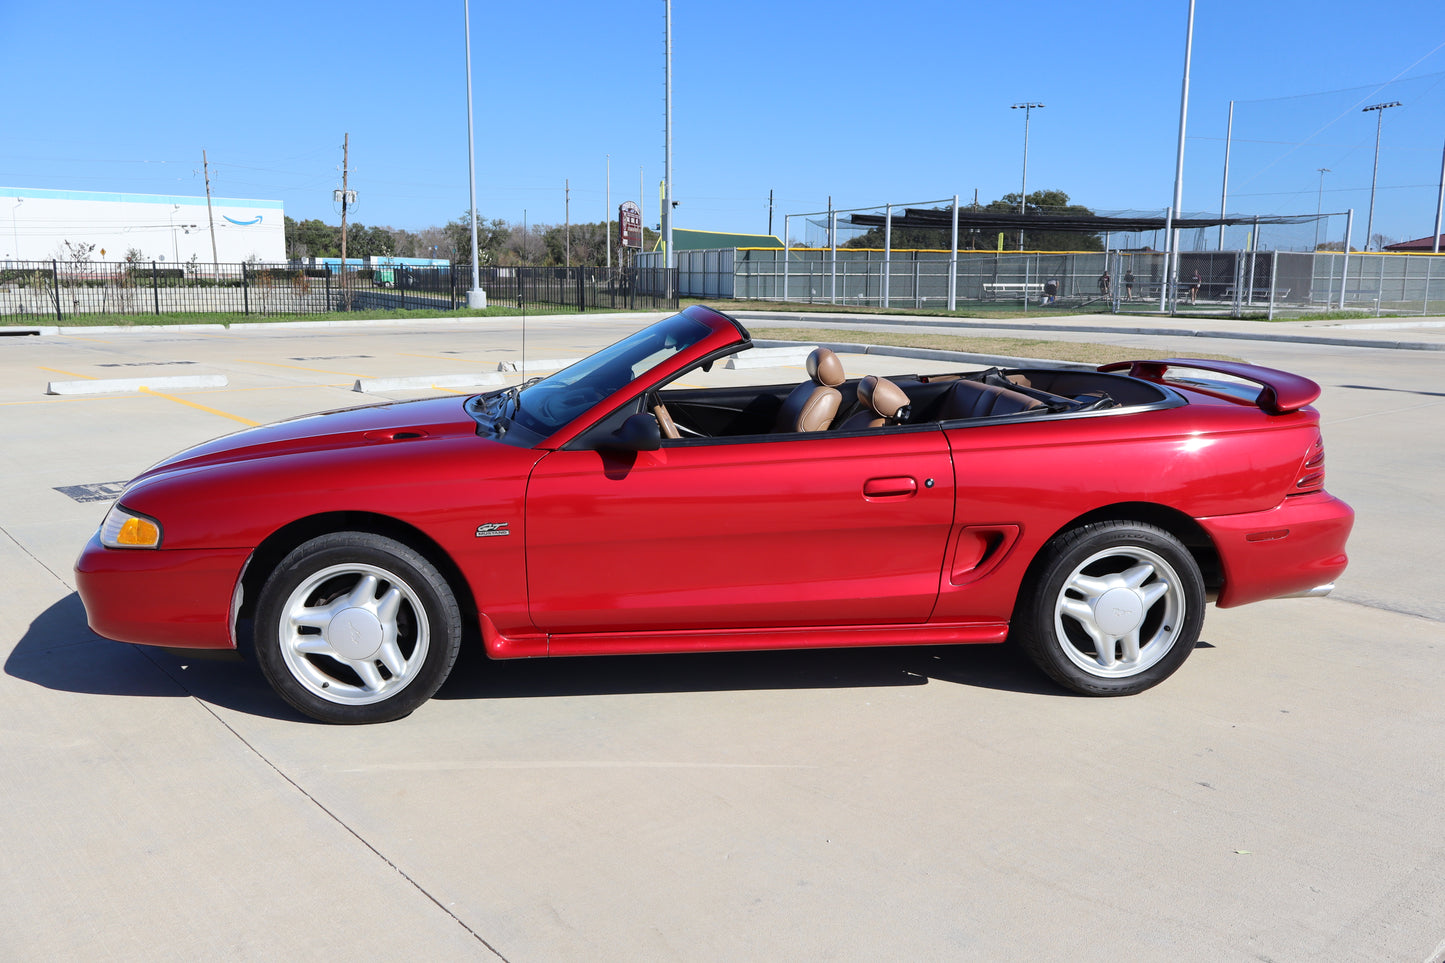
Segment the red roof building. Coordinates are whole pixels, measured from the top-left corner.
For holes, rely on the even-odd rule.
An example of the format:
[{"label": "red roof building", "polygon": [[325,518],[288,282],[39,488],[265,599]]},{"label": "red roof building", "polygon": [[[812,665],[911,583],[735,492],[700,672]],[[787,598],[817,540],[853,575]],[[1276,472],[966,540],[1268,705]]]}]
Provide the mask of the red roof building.
[{"label": "red roof building", "polygon": [[[1384,251],[1399,252],[1430,253],[1435,249],[1437,240],[1433,235],[1422,238],[1385,246]],[[1445,235],[1441,235],[1439,239],[1441,249],[1445,249]]]}]

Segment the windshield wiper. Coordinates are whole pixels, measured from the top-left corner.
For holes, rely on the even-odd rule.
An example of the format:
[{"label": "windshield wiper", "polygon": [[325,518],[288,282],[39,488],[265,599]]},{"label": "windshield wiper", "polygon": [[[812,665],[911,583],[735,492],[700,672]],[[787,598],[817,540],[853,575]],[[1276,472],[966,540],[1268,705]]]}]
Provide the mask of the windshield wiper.
[{"label": "windshield wiper", "polygon": [[506,389],[499,396],[499,403],[493,423],[499,435],[505,434],[512,421],[512,416],[507,413],[507,402],[511,402],[513,406],[512,411],[513,415],[521,410],[520,395],[523,390],[540,381],[542,377],[538,376]]}]

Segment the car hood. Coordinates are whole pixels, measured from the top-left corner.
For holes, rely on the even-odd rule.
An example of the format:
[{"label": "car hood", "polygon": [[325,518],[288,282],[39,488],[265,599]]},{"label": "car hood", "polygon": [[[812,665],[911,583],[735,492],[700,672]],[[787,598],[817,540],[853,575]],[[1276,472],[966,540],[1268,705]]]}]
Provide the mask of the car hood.
[{"label": "car hood", "polygon": [[315,414],[248,429],[202,443],[163,460],[139,475],[133,482],[161,474],[209,466],[298,453],[386,444],[456,435],[476,435],[476,422],[465,413],[463,397],[447,397],[358,407]]}]

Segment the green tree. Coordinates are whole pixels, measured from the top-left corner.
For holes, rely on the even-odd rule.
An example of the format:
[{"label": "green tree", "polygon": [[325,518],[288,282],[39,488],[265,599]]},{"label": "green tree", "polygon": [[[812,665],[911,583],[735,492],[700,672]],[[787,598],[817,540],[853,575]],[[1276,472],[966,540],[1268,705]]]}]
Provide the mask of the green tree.
[{"label": "green tree", "polygon": [[[1073,232],[1024,231],[1024,250],[1071,251],[1103,251],[1103,243],[1099,235]],[[1070,204],[1069,194],[1059,190],[1040,190],[1028,194],[1026,214],[1092,216],[1094,212],[1085,206]],[[1020,195],[1015,192],[989,204],[985,209],[1018,212]],[[1017,232],[1007,232],[1004,246],[1017,245]]]},{"label": "green tree", "polygon": [[339,257],[339,227],[333,227],[317,219],[309,219],[295,224],[294,235],[289,237],[287,243],[289,256],[301,258],[306,257]]},{"label": "green tree", "polygon": [[[1097,234],[1057,231],[1025,231],[1024,245],[1027,250],[1103,251],[1102,241]],[[892,232],[892,248],[900,249],[947,250],[951,242],[951,229],[916,229],[895,226]],[[1072,205],[1068,194],[1058,190],[1040,190],[1028,194],[1027,214],[1092,215],[1093,211],[1081,205]],[[993,250],[997,248],[999,230],[970,228],[964,222],[960,225],[959,248],[963,250]],[[839,246],[850,248],[884,248],[884,228],[878,225]],[[1019,212],[1019,194],[1015,192],[976,208],[971,207],[960,209],[1015,214]],[[1005,231],[1005,249],[1016,249],[1018,241],[1017,230]],[[949,211],[949,207],[935,207],[936,211]]]},{"label": "green tree", "polygon": [[[481,266],[501,263],[503,251],[510,234],[510,228],[503,219],[487,220],[478,215],[478,262]],[[437,256],[450,258],[453,264],[471,264],[471,227],[470,212],[465,212],[462,216],[446,225],[443,230],[448,250],[440,250]]]}]

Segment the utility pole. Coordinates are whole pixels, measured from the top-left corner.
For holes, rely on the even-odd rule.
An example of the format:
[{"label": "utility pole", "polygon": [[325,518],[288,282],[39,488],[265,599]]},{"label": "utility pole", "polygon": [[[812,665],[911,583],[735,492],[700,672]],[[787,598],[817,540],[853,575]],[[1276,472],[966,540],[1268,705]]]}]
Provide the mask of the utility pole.
[{"label": "utility pole", "polygon": [[1366,240],[1364,249],[1368,251],[1373,239],[1373,219],[1378,169],[1378,163],[1383,115],[1384,111],[1391,108],[1401,106],[1401,102],[1380,103],[1362,108],[1362,112],[1377,112],[1377,135],[1375,145],[1369,212],[1367,220]]},{"label": "utility pole", "polygon": [[345,277],[347,253],[347,223],[348,201],[349,133],[345,133],[343,147],[343,183],[341,197],[341,274],[343,287],[345,284]]},{"label": "utility pole", "polygon": [[565,242],[565,266],[570,270],[570,179],[564,180]]},{"label": "utility pole", "polygon": [[606,216],[605,223],[606,246],[607,252],[607,267],[610,275],[612,265],[611,252],[610,211],[610,154],[606,154],[605,212]]},{"label": "utility pole", "polygon": [[774,192],[771,188],[769,193],[768,220],[768,233],[771,237],[773,230],[774,198]]},{"label": "utility pole", "polygon": [[213,252],[213,278],[219,280],[219,269],[214,220],[212,212],[211,191],[208,168],[208,161],[205,149],[203,149],[203,169],[207,196],[208,216]]}]

